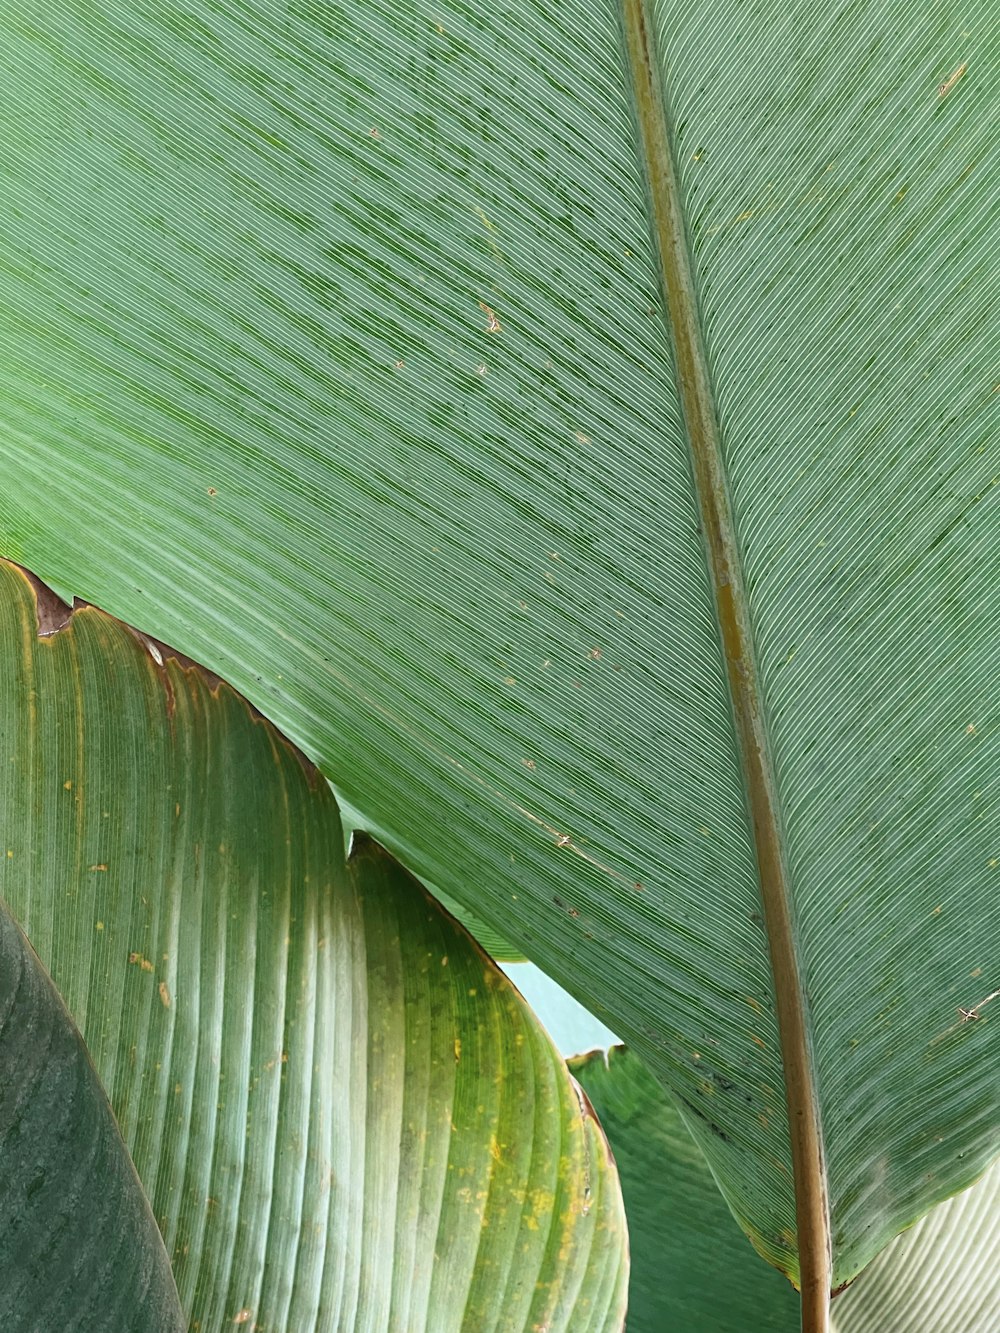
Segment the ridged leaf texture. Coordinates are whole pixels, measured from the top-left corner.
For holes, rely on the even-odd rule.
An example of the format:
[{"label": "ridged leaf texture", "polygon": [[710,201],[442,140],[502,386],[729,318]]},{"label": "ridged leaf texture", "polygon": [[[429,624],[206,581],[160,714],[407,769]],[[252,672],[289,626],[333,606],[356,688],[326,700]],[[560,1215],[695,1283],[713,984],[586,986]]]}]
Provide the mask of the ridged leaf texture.
[{"label": "ridged leaf texture", "polygon": [[[78,609],[66,622],[19,570],[0,566],[1,893],[17,916],[81,1027],[162,1231],[190,1330],[256,1329],[354,1333],[521,1333],[538,1329],[612,1333],[622,1328],[628,1266],[619,1182],[603,1134],[557,1052],[510,983],[452,919],[378,846],[360,838],[346,864],[337,803],[320,775],[233,691],[93,608]],[[142,1257],[138,1236],[126,1238],[123,1274]],[[0,1274],[0,1305],[20,1269],[11,1263]],[[59,1100],[52,1087],[39,1100],[56,1116]],[[135,1319],[127,1329],[162,1327]]]},{"label": "ridged leaf texture", "polygon": [[2,551],[217,669],[306,750],[366,825],[424,881],[459,900],[597,1010],[674,1092],[736,1214],[761,1252],[804,1285],[813,1313],[903,1226],[976,1176],[998,1152],[997,1021],[977,1004],[996,988],[1000,686],[995,344],[998,12],[988,0],[964,10],[903,0],[724,4],[599,0],[271,5],[267,0],[186,0],[180,5],[52,0],[4,8],[0,62],[7,98],[0,179]]}]

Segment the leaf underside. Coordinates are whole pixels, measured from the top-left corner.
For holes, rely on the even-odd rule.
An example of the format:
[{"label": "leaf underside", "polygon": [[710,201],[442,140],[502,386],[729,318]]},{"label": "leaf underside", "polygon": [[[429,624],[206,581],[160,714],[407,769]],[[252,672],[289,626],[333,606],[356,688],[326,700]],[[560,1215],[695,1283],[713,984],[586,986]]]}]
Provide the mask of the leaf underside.
[{"label": "leaf underside", "polygon": [[641,14],[651,35],[696,342],[736,557],[735,614],[744,627],[792,931],[779,986],[801,1000],[810,1077],[796,1095],[820,1126],[836,1285],[854,1276],[899,1229],[981,1172],[998,1151],[1000,1023],[959,1019],[997,987],[990,944],[1000,933],[1000,743],[998,405],[991,362],[998,168],[996,3],[984,0],[964,14],[907,0],[729,6],[514,0],[501,5],[359,3],[336,15],[322,6],[198,0],[170,7],[45,0],[0,19],[0,72],[11,93],[0,172],[0,348],[7,368],[0,396],[0,549],[217,669],[299,744],[406,866],[503,933],[632,1043],[676,1097],[734,1211],[762,1254],[797,1276],[796,1210],[774,985],[749,810],[759,792],[739,745],[722,645],[724,594],[709,575],[691,422],[682,398],[653,222],[664,202],[644,141],[627,16]]},{"label": "leaf underside", "polygon": [[[671,1328],[711,1329],[713,1333],[798,1333],[798,1303],[788,1285],[756,1259],[722,1201],[707,1164],[669,1099],[632,1051],[619,1047],[571,1059],[569,1066],[591,1100],[614,1146],[632,1238],[628,1333],[658,1333]],[[1000,1165],[995,1165],[972,1187],[934,1209],[899,1237],[831,1304],[834,1333],[993,1333],[1000,1325]]]}]

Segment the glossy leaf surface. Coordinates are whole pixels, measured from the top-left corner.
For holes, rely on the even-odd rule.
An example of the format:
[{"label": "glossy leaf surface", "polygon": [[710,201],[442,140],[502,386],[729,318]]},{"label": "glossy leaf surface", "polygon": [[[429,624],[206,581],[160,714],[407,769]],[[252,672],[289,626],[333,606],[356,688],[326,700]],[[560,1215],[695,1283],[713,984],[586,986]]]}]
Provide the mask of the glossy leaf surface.
[{"label": "glossy leaf surface", "polygon": [[162,1239],[96,1074],[75,1025],[39,961],[8,912],[0,904],[0,1326],[8,1333],[133,1333],[139,1329],[181,1333],[186,1329]]},{"label": "glossy leaf surface", "polygon": [[[81,1026],[166,1240],[191,1328],[340,1329],[347,1333],[558,1329],[609,1332],[622,1328],[628,1249],[618,1183],[605,1141],[556,1051],[506,978],[383,850],[361,839],[346,866],[337,806],[321,776],[231,689],[145,645],[131,630],[92,608],[77,610],[62,629],[38,638],[35,595],[24,575],[6,565],[0,567],[0,729],[4,750],[0,797],[5,845],[0,885]],[[43,623],[59,620],[43,601]]]},{"label": "glossy leaf surface", "polygon": [[997,1025],[957,1021],[986,994],[999,913],[998,496],[994,367],[997,15],[989,0],[962,14],[910,0],[740,5],[589,1],[326,6],[187,0],[179,6],[50,0],[4,11],[0,66],[9,97],[0,178],[2,550],[217,668],[294,738],[409,867],[507,936],[631,1042],[688,1107],[689,1122],[753,1243],[794,1277],[806,1244],[812,1290],[849,1279],[904,1225],[977,1174],[998,1152]]}]

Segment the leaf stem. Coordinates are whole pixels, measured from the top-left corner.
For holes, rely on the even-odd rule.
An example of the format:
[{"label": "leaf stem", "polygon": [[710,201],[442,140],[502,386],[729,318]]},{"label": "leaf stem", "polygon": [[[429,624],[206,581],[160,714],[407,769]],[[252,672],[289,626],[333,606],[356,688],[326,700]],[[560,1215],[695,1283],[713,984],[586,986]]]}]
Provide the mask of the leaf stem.
[{"label": "leaf stem", "polygon": [[705,355],[653,31],[644,0],[622,0],[624,25],[651,201],[665,303],[673,334],[677,379],[692,455],[694,481],[698,493],[737,730],[739,736],[756,852],[763,910],[768,934],[784,1067],[795,1191],[803,1333],[825,1333],[829,1326],[831,1259],[829,1212],[824,1156],[805,997],[799,972],[793,912],[745,590],[711,384]]}]

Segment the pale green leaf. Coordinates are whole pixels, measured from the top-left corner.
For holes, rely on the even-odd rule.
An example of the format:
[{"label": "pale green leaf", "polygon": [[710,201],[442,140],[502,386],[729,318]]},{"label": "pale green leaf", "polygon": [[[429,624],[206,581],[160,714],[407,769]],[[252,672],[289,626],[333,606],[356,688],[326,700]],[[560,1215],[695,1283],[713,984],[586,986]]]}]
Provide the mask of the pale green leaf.
[{"label": "pale green leaf", "polygon": [[995,1333],[1000,1327],[1000,1163],[991,1168],[974,1186],[939,1206],[896,1239],[833,1304],[835,1333]]},{"label": "pale green leaf", "polygon": [[34,592],[21,572],[0,565],[0,823],[5,841],[0,886],[81,1026],[160,1224],[191,1329],[341,1330],[345,1333],[532,1333],[539,1328],[606,1333],[622,1328],[628,1262],[621,1196],[606,1142],[557,1052],[508,981],[462,931],[383,850],[361,838],[346,866],[337,806],[321,776],[231,689],[172,659],[99,611],[79,609],[62,629],[38,638]]}]

